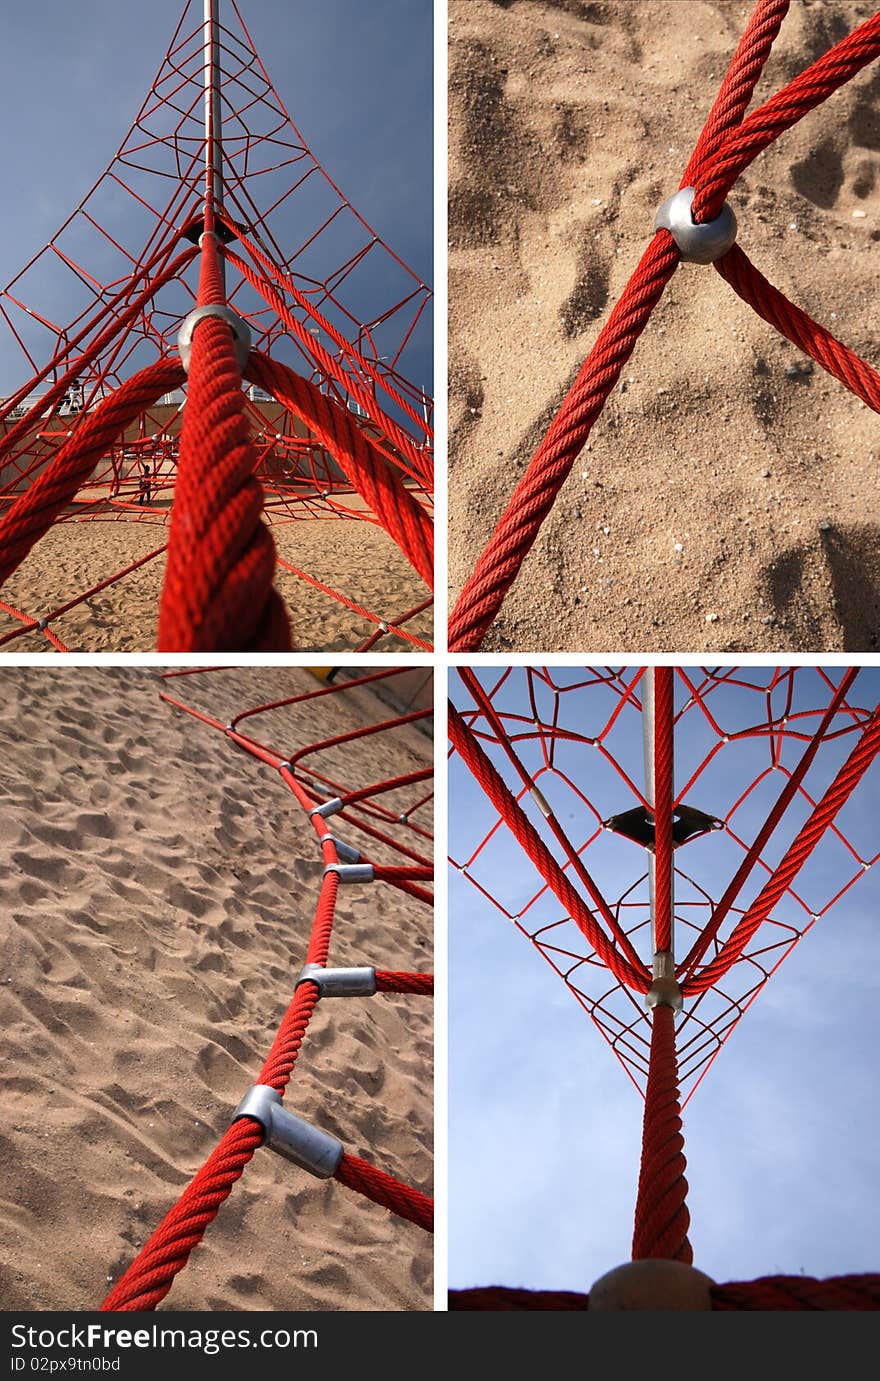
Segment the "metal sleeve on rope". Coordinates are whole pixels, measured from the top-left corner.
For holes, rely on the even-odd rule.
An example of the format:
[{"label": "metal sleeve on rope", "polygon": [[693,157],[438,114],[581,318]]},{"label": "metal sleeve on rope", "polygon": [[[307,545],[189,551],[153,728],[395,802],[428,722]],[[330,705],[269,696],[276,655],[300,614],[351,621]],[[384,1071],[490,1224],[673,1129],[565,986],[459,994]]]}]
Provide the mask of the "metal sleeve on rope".
[{"label": "metal sleeve on rope", "polygon": [[249,1090],[233,1115],[233,1122],[242,1117],[250,1116],[261,1122],[266,1132],[264,1144],[318,1178],[330,1178],[335,1175],[344,1154],[344,1146],[338,1139],[291,1113],[282,1106],[280,1094],[270,1086],[257,1084]]},{"label": "metal sleeve on rope", "polygon": [[337,863],[326,865],[323,871],[324,877],[334,872],[341,883],[374,882],[375,877],[374,865],[370,864],[350,864]]},{"label": "metal sleeve on rope", "polygon": [[317,985],[321,998],[359,996],[372,996],[376,994],[376,971],[374,967],[328,967],[311,963],[304,966],[294,986],[298,987],[303,983],[309,981]]},{"label": "metal sleeve on rope", "polygon": [[233,334],[235,354],[239,369],[243,372],[249,358],[251,349],[251,334],[247,323],[229,307],[219,303],[210,303],[196,308],[183,320],[177,340],[181,363],[188,375],[191,359],[193,334],[197,325],[206,318],[217,318],[228,324]]},{"label": "metal sleeve on rope", "polygon": [[361,855],[357,849],[332,833],[328,833],[322,837],[320,841],[321,845],[331,841],[335,847],[340,863],[360,863]]},{"label": "metal sleeve on rope", "polygon": [[[308,812],[309,816],[318,815],[325,819],[330,816],[340,811],[343,807],[343,802],[341,798],[336,797],[313,807]],[[282,764],[282,766],[289,766],[289,764]]]},{"label": "metal sleeve on rope", "polygon": [[661,204],[657,211],[654,224],[655,230],[666,229],[672,234],[683,261],[709,265],[726,253],[735,243],[737,235],[737,219],[729,204],[725,202],[718,216],[706,222],[695,223],[692,217],[691,209],[695,194],[695,187],[684,187]]}]

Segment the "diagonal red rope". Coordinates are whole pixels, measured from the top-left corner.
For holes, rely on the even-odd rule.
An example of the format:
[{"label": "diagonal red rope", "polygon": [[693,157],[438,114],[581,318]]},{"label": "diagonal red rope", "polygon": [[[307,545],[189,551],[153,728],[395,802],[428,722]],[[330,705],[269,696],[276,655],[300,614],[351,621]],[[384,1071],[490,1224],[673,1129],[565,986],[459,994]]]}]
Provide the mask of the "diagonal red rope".
[{"label": "diagonal red rope", "polygon": [[[479,648],[576,459],[679,260],[677,247],[667,231],[656,232],[535,454],[461,592],[449,620],[449,646],[451,651],[471,651]],[[716,217],[731,186],[756,155],[880,53],[880,13],[863,24],[746,119],[742,118],[787,8],[782,0],[760,0],[739,46],[687,167],[683,185],[692,177],[697,185],[691,214],[698,223]],[[877,386],[875,373],[790,304],[753,269],[742,270],[743,257],[733,256],[731,265],[750,304],[868,402]]]},{"label": "diagonal red rope", "polygon": [[619,981],[639,992],[646,993],[651,983],[644,964],[636,967],[615,948],[571,883],[513,796],[456,708],[449,703],[449,737],[453,746],[485,792],[507,826],[598,955]]},{"label": "diagonal red rope", "polygon": [[162,360],[132,376],[101,402],[95,410],[84,417],[79,426],[28,488],[14,503],[0,522],[0,584],[16,569],[70,501],[106,450],[141,412],[182,381],[183,373],[178,361]]}]

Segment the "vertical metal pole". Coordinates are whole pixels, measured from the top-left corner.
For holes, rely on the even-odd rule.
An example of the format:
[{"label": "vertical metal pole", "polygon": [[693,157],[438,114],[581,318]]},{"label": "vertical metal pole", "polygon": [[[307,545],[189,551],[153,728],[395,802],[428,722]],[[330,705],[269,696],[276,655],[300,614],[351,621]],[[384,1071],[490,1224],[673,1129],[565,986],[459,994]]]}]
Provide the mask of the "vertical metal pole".
[{"label": "vertical metal pole", "polygon": [[[647,668],[642,679],[642,717],[645,788],[645,798],[649,811],[653,813],[655,802],[655,769],[654,765],[655,745],[655,668]],[[656,934],[657,928],[656,863],[654,851],[652,849],[649,853],[649,890],[652,925],[652,955],[657,952]]]},{"label": "vertical metal pole", "polygon": [[[222,121],[220,87],[219,22],[219,0],[204,0],[204,91],[206,228],[213,227],[214,213],[223,205],[222,150]],[[223,256],[219,254],[221,275],[225,286],[225,265]]]}]

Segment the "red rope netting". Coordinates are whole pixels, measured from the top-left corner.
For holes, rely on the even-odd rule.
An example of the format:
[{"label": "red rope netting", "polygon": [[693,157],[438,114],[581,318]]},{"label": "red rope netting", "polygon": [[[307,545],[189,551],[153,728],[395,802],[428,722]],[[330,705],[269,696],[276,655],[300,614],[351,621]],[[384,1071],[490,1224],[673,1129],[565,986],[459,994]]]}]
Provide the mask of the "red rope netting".
[{"label": "red rope netting", "polygon": [[[681,258],[671,232],[660,228],[654,235],[515,490],[492,535],[460,593],[449,620],[449,647],[456,652],[479,649],[561,488]],[[880,55],[880,12],[869,18],[752,114],[745,113],[789,4],[789,0],[758,0],[679,186],[696,188],[691,213],[697,225],[715,219],[739,176],[769,144]],[[745,302],[871,408],[880,412],[880,375],[769,283],[736,243],[713,264]]]},{"label": "red rope netting", "polygon": [[[785,959],[880,858],[875,822],[880,723],[877,677],[870,671],[841,668],[610,669],[557,667],[459,669],[450,702],[450,927],[480,928],[496,916],[524,936],[556,973],[609,1045],[645,1104],[632,1257],[692,1262],[682,1112],[741,1019]],[[823,1282],[783,1278],[713,1288],[712,1308],[875,1308],[880,1294],[880,1276]],[[456,1294],[456,1308],[586,1308],[585,1296],[493,1290]],[[572,1148],[571,1174],[589,1174],[589,1149]],[[841,948],[846,945],[845,916],[838,922]]]},{"label": "red rope netting", "polygon": [[[273,579],[289,590],[292,576],[304,605],[348,609],[346,640],[360,651],[391,635],[403,646],[429,649],[432,577],[432,403],[428,392],[408,376],[425,372],[422,357],[430,346],[430,290],[358,214],[310,152],[269,79],[234,0],[223,0],[207,34],[202,4],[189,0],[151,88],[113,161],[50,242],[0,292],[0,342],[9,373],[0,409],[0,581],[6,581],[53,525],[101,520],[171,528],[171,539],[133,550],[120,569],[83,568],[80,589],[41,608],[25,582],[0,609],[0,647],[36,631],[59,650],[68,650],[53,624],[168,551],[159,634],[159,650],[286,650],[292,634]],[[311,572],[289,558],[295,547],[272,537],[289,524],[327,521],[368,523],[384,531],[403,554],[392,583],[375,551],[355,589],[346,589],[335,562]],[[252,352],[244,367],[234,354],[230,326],[214,318],[195,327],[189,380],[178,362],[177,331],[196,304],[227,306],[250,327]],[[327,640],[320,629],[304,639],[315,647]],[[205,68],[212,74],[206,115]]]},{"label": "red rope netting", "polygon": [[[340,885],[360,888],[385,882],[404,889],[430,907],[433,870],[431,851],[432,756],[429,733],[424,734],[424,752],[413,747],[411,738],[404,754],[414,765],[396,778],[365,783],[339,774],[358,772],[357,750],[364,744],[392,743],[410,725],[430,730],[432,707],[385,711],[430,692],[430,673],[391,668],[358,675],[238,712],[228,723],[166,692],[167,703],[228,737],[231,743],[277,775],[308,816],[315,831],[324,868],[307,949],[297,955],[293,975],[306,963],[332,969],[331,947],[349,956],[348,946],[335,944],[334,923]],[[157,1308],[264,1139],[262,1124],[245,1115],[232,1122],[222,1140],[103,1302],[102,1310],[147,1310]],[[334,1175],[339,1183],[430,1232],[433,1227],[433,1202],[425,1193],[344,1149]],[[265,1062],[253,1081],[285,1094],[313,1017],[322,999],[318,979],[307,978],[280,999],[290,1001]],[[344,705],[355,728],[291,749],[289,723],[302,724],[310,703],[327,699]],[[434,978],[427,973],[376,969],[376,994],[432,995]],[[167,672],[166,677],[199,676],[191,700],[216,704],[222,690],[222,670]],[[245,731],[241,726],[258,716],[287,738],[283,752]],[[374,691],[387,703],[378,707],[364,698],[365,691]],[[357,962],[368,965],[380,956],[361,956]],[[335,999],[350,1002],[367,1000],[353,996]],[[201,694],[206,680],[210,695]]]}]

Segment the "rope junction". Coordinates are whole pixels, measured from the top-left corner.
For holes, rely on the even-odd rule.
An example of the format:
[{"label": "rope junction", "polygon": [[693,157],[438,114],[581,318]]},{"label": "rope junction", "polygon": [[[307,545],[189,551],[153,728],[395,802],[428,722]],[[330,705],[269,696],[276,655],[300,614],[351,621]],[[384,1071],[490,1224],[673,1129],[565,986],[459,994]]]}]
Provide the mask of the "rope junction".
[{"label": "rope junction", "polygon": [[[68,650],[54,625],[68,612],[167,554],[158,637],[159,651],[287,650],[296,636],[273,579],[288,574],[352,613],[351,645],[365,651],[389,635],[424,650],[433,577],[431,398],[406,376],[428,338],[431,291],[358,214],[317,162],[287,114],[257,54],[235,1],[228,0],[228,23],[189,0],[147,98],[109,167],[51,241],[0,292],[0,340],[29,378],[0,403],[0,583],[7,580],[54,525],[105,520],[170,527],[168,541],[52,608],[36,611],[1,602],[0,647],[35,632],[60,651]],[[273,534],[281,525],[319,521],[368,522],[386,531],[413,570],[406,607],[376,610],[278,556]]]},{"label": "rope junction", "polygon": [[[216,731],[279,777],[312,823],[324,868],[302,972],[263,1067],[239,1108],[230,1112],[230,1126],[211,1155],[105,1299],[102,1311],[154,1310],[164,1298],[255,1153],[263,1143],[320,1177],[330,1178],[427,1231],[433,1231],[433,1201],[420,1190],[347,1151],[341,1142],[289,1113],[283,1102],[311,1021],[321,1001],[376,994],[432,996],[432,974],[372,969],[337,969],[328,965],[339,887],[343,884],[345,867],[340,858],[356,854],[375,881],[399,888],[430,907],[433,901],[430,817],[432,769],[429,764],[393,778],[355,786],[337,776],[340,746],[386,742],[409,725],[429,725],[433,711],[427,708],[370,720],[358,693],[385,683],[401,691],[402,669],[391,667],[241,710],[228,724],[166,692],[161,699]],[[327,698],[351,702],[360,722],[357,729],[302,745],[289,756],[241,730],[242,721]],[[405,860],[403,867],[370,859],[350,842],[339,837],[345,826],[380,854]],[[218,668],[165,672],[166,679],[182,676],[217,677]],[[431,763],[427,740],[423,760]]]},{"label": "rope junction", "polygon": [[[688,217],[674,221],[686,233],[673,235],[667,210],[674,197],[661,208],[655,233],[513,493],[505,511],[461,591],[449,620],[449,650],[463,652],[479,649],[559,493],[651,315],[682,258],[709,263],[758,314],[876,412],[880,412],[880,374],[789,300],[762,275],[739,245],[715,230],[723,216],[731,216],[725,200],[741,174],[767,146],[880,55],[880,12],[864,22],[758,109],[746,116],[751,97],[789,7],[789,0],[758,0],[679,186],[693,191]],[[713,244],[704,257],[691,252],[694,241]]]},{"label": "rope junction", "polygon": [[[449,709],[451,866],[477,892],[480,915],[497,914],[522,934],[555,971],[611,1048],[645,1105],[631,1266],[623,1269],[623,1289],[640,1288],[641,1263],[693,1263],[681,1113],[744,1014],[788,955],[879,859],[866,778],[875,783],[880,750],[880,704],[864,706],[855,691],[869,674],[853,668],[614,669],[528,666],[458,670]],[[668,1306],[723,1309],[876,1308],[880,1302],[880,1274],[824,1282],[783,1276],[746,1284],[706,1285],[704,1303]],[[587,1295],[492,1289],[452,1292],[452,1308],[587,1309]],[[462,811],[454,807],[469,775],[484,794]],[[452,891],[451,914],[468,905]]]}]

